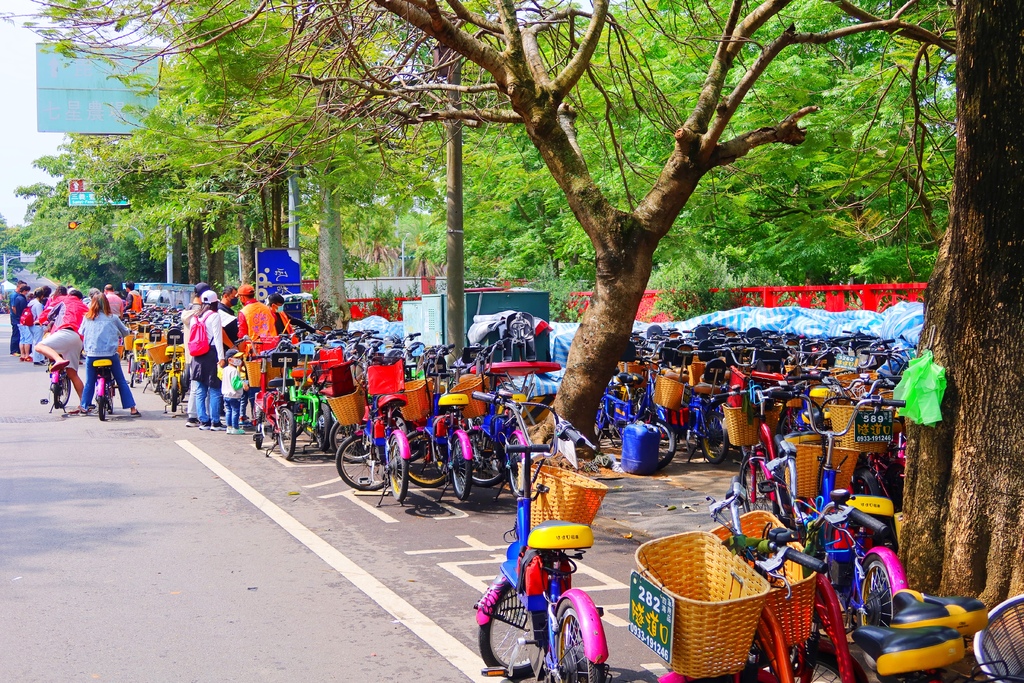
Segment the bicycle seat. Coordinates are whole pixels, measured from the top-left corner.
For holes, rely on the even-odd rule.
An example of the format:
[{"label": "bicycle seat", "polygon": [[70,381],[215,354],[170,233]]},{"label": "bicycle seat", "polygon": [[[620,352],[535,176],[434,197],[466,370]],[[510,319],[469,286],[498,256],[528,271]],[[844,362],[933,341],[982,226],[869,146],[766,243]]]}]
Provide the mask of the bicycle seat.
[{"label": "bicycle seat", "polygon": [[441,396],[438,401],[439,407],[462,407],[469,404],[469,398],[466,394],[458,393],[449,393]]},{"label": "bicycle seat", "polygon": [[920,627],[942,626],[955,629],[963,636],[969,636],[985,628],[988,622],[988,614],[985,606],[980,600],[966,597],[938,597],[922,594],[916,591],[905,589],[896,593],[893,597],[893,617],[890,626],[895,629],[914,629]]},{"label": "bicycle seat", "polygon": [[615,378],[618,383],[625,385],[636,385],[641,383],[644,381],[642,377],[634,373],[623,372],[616,375]]},{"label": "bicycle seat", "polygon": [[277,379],[272,379],[267,382],[267,387],[270,389],[279,389],[284,388],[285,384],[283,378],[275,378]]},{"label": "bicycle seat", "polygon": [[102,367],[111,367],[113,362],[109,359],[101,359],[93,362],[93,368]]},{"label": "bicycle seat", "polygon": [[894,676],[919,671],[941,668],[960,661],[964,656],[963,637],[954,629],[942,626],[934,626],[906,629],[894,629],[872,626],[863,626],[853,631],[852,637],[874,663],[874,667],[880,676]]},{"label": "bicycle seat", "polygon": [[184,353],[184,347],[179,345],[170,345],[172,346],[167,346],[166,351],[169,354],[175,354],[175,355]]},{"label": "bicycle seat", "polygon": [[594,542],[593,533],[590,526],[556,520],[552,520],[540,524],[532,529],[527,540],[528,547],[540,550],[561,550],[591,548]]},{"label": "bicycle seat", "polygon": [[707,396],[711,395],[715,393],[715,388],[713,385],[705,383],[700,383],[693,386],[692,389],[693,393]]},{"label": "bicycle seat", "polygon": [[400,393],[398,394],[389,394],[378,397],[376,404],[378,409],[383,409],[390,404],[397,401],[402,406],[406,405],[408,401],[405,395]]}]

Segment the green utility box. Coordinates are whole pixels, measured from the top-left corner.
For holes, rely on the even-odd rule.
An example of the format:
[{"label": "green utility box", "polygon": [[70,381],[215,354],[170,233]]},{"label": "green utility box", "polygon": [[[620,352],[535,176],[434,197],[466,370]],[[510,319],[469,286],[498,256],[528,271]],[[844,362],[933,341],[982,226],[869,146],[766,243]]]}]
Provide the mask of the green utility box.
[{"label": "green utility box", "polygon": [[[489,315],[508,310],[527,312],[535,318],[550,321],[549,293],[545,291],[525,290],[509,290],[505,291],[469,291],[465,293],[465,309],[466,317],[464,329],[467,333],[476,315]],[[440,340],[447,340],[447,295],[443,294],[423,295],[421,310],[417,311],[417,318],[422,326],[433,327],[424,321],[441,320]],[[550,361],[549,334],[545,332],[536,337],[537,361]],[[425,336],[433,330],[423,329],[413,329],[407,320],[405,333],[420,332]],[[491,344],[498,340],[498,332],[492,332],[482,344]]]}]

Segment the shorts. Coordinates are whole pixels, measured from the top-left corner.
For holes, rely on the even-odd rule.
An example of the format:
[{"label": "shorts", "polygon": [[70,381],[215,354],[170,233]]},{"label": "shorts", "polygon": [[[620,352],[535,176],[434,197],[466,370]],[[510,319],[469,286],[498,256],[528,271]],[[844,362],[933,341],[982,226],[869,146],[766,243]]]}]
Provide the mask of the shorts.
[{"label": "shorts", "polygon": [[20,344],[25,345],[31,345],[33,339],[32,330],[32,326],[22,325],[19,322],[18,326],[20,335]]},{"label": "shorts", "polygon": [[66,328],[57,331],[47,335],[39,342],[52,349],[66,360],[69,361],[69,369],[77,370],[79,369],[81,353],[83,349],[83,342],[76,332],[70,329]]}]

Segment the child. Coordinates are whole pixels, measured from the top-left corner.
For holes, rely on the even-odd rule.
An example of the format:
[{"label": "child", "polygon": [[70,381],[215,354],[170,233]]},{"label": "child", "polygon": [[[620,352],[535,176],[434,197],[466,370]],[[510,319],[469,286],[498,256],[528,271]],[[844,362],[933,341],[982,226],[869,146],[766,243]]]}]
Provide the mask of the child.
[{"label": "child", "polygon": [[227,426],[226,433],[232,435],[238,435],[246,433],[240,428],[239,421],[241,402],[243,391],[243,383],[239,370],[242,360],[235,349],[230,349],[224,354],[228,364],[222,369],[222,378],[221,391],[225,401],[226,418]]}]

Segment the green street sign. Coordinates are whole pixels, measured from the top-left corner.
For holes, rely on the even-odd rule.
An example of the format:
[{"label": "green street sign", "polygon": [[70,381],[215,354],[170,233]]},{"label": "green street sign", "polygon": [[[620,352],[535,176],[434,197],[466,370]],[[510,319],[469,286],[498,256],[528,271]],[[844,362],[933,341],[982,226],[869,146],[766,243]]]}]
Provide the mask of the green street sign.
[{"label": "green street sign", "polygon": [[[140,125],[138,116],[157,105],[156,87],[159,75],[159,63],[155,60],[142,65],[126,53],[109,61],[96,57],[68,58],[56,52],[52,45],[36,44],[37,105],[37,128],[39,132],[81,133],[88,134],[132,134]],[[132,82],[131,86],[124,84],[123,77],[129,77]]]},{"label": "green street sign", "polygon": [[84,207],[107,206],[129,206],[130,202],[126,199],[113,200],[111,199],[101,199],[93,192],[69,192],[69,207]]},{"label": "green street sign", "polygon": [[667,662],[671,661],[674,608],[674,599],[634,570],[630,582],[630,600],[629,631],[656,654]]}]

